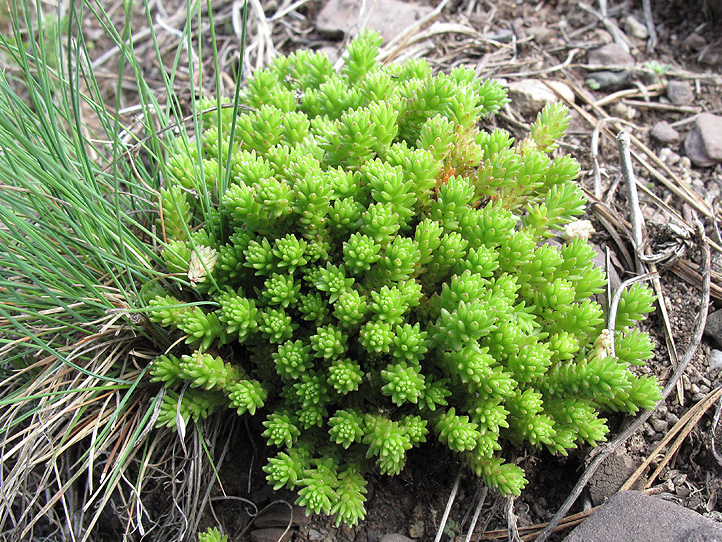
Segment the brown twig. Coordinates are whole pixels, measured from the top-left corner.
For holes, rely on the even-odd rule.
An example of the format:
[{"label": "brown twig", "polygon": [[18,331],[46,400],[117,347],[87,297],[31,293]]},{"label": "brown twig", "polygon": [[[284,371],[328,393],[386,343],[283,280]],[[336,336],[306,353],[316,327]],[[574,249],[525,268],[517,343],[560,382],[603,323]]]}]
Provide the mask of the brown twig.
[{"label": "brown twig", "polygon": [[645,489],[650,487],[658,475],[674,454],[681,444],[682,440],[686,437],[702,416],[718,398],[722,397],[722,388],[718,387],[701,400],[682,417],[665,436],[654,450],[627,480],[621,487],[619,491],[630,489],[637,481],[641,475],[673,438],[679,434],[681,438],[678,438],[658,466],[654,474],[649,477],[645,484]]}]

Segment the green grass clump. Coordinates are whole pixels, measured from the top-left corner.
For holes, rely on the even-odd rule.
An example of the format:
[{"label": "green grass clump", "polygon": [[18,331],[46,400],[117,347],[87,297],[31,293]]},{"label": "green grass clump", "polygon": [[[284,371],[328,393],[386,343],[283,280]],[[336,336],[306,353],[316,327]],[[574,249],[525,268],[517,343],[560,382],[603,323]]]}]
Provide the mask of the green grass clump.
[{"label": "green grass clump", "polygon": [[[272,485],[298,490],[298,502],[312,511],[336,515],[338,521],[353,524],[364,517],[365,473],[377,467],[382,474],[399,474],[411,448],[434,438],[456,453],[491,486],[507,494],[519,494],[526,482],[523,471],[499,455],[505,442],[542,447],[563,455],[580,442],[599,443],[609,431],[600,413],[651,408],[660,395],[656,380],[634,375],[628,368],[650,354],[648,337],[635,331],[620,340],[624,358],[610,356],[602,309],[591,296],[601,291],[606,279],[591,261],[595,251],[585,240],[574,240],[560,247],[544,241],[584,211],[585,199],[574,181],[579,167],[571,157],[552,154],[569,121],[565,109],[555,104],[544,108],[525,139],[516,143],[505,131],[481,131],[477,122],[506,103],[505,91],[497,83],[476,81],[473,71],[459,67],[447,75],[433,75],[425,60],[383,67],[376,63],[379,36],[367,32],[350,44],[341,73],[336,73],[326,55],[302,51],[278,59],[248,82],[237,117],[230,108],[208,113],[204,130],[191,145],[179,143],[168,158],[169,173],[159,194],[160,224],[168,241],[162,253],[169,276],[162,291],[148,290],[151,320],[186,340],[151,363],[152,379],[169,387],[158,423],[176,428],[225,407],[262,417],[268,444],[278,449],[264,468]],[[619,326],[632,325],[652,308],[647,288],[635,288],[626,294]]]}]

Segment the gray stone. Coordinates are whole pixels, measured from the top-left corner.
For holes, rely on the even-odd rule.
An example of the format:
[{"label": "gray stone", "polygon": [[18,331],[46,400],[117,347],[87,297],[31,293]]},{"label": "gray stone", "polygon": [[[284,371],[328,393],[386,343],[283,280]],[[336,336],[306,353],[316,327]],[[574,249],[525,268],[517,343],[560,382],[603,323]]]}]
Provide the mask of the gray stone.
[{"label": "gray stone", "polygon": [[305,514],[305,509],[297,505],[290,506],[279,502],[269,506],[254,520],[254,525],[257,529],[276,527],[285,528],[289,523],[293,526],[305,525],[310,523],[311,518]]},{"label": "gray stone", "polygon": [[294,533],[293,528],[286,531],[282,528],[266,528],[262,529],[258,529],[251,531],[250,536],[251,542],[289,542]]},{"label": "gray stone", "polygon": [[665,419],[651,419],[651,424],[654,429],[657,433],[661,433],[663,434],[667,432],[668,428],[668,421]]},{"label": "gray stone", "polygon": [[586,82],[589,87],[593,90],[599,90],[614,91],[630,87],[633,82],[632,72],[628,70],[617,71],[603,70],[599,71],[591,72],[587,75]]},{"label": "gray stone", "polygon": [[419,521],[409,526],[409,536],[414,539],[423,538],[425,530],[425,525],[423,521]]},{"label": "gray stone", "polygon": [[601,504],[608,498],[616,493],[622,485],[635,470],[636,466],[634,460],[624,451],[618,450],[607,457],[602,464],[589,481],[589,494],[593,504],[597,505]]},{"label": "gray stone", "polygon": [[662,147],[659,152],[659,159],[664,163],[668,165],[674,165],[678,163],[681,158],[678,154],[667,147]]},{"label": "gray stone", "polygon": [[635,491],[622,491],[610,498],[608,502],[574,530],[564,540],[564,542],[699,542],[714,542],[722,538],[722,526],[693,511],[670,502]]},{"label": "gray stone", "polygon": [[631,35],[637,38],[642,40],[646,40],[649,36],[648,30],[645,25],[639,21],[632,15],[628,15],[624,21],[624,28],[626,33]]},{"label": "gray stone", "polygon": [[700,50],[704,48],[707,44],[705,39],[699,34],[694,31],[683,40],[682,44],[682,48],[686,51],[691,52],[695,52]]},{"label": "gray stone", "polygon": [[573,102],[575,97],[573,91],[565,84],[559,81],[542,81],[534,79],[525,79],[509,83],[508,88],[508,93],[512,106],[521,113],[526,116],[532,116],[537,114],[548,102],[556,102],[560,100],[560,95],[567,101]]},{"label": "gray stone", "polygon": [[660,121],[653,126],[650,132],[650,136],[657,141],[663,144],[671,144],[676,143],[680,140],[680,135],[667,121]]},{"label": "gray stone", "polygon": [[382,536],[379,542],[414,542],[413,539],[400,534],[394,533],[386,534]]},{"label": "gray stone", "polygon": [[624,68],[634,67],[635,60],[625,47],[617,43],[610,43],[606,45],[590,51],[588,57],[588,63],[593,66],[603,68],[615,67]]},{"label": "gray stone", "polygon": [[722,537],[719,531],[708,526],[704,526],[695,529],[688,533],[683,542],[722,542]]},{"label": "gray stone", "polygon": [[[378,31],[386,42],[392,39],[415,21],[430,13],[434,9],[429,6],[398,0],[380,0],[376,2],[364,2],[360,0],[330,0],[318,14],[315,27],[323,34],[334,36],[339,36],[347,33],[353,36],[357,34],[359,29],[359,21],[365,20],[369,10],[371,10],[367,24],[368,28]],[[365,5],[367,10],[361,14],[361,9]]]},{"label": "gray stone", "polygon": [[667,86],[666,92],[669,99],[673,104],[682,105],[689,105],[694,101],[695,97],[694,91],[692,85],[687,81],[670,81]]},{"label": "gray stone", "polygon": [[722,116],[715,115],[710,113],[701,113],[696,117],[695,122],[692,128],[688,133],[684,145],[686,154],[695,166],[702,167],[710,167],[722,162]]},{"label": "gray stone", "polygon": [[309,540],[313,542],[317,542],[324,539],[324,534],[319,531],[315,529],[310,529],[308,534],[309,538]]},{"label": "gray stone", "polygon": [[713,312],[708,313],[707,320],[705,324],[704,333],[714,340],[718,345],[722,346],[722,310],[718,310]]},{"label": "gray stone", "polygon": [[710,371],[713,371],[717,370],[722,369],[722,351],[713,348],[710,352],[708,363]]}]

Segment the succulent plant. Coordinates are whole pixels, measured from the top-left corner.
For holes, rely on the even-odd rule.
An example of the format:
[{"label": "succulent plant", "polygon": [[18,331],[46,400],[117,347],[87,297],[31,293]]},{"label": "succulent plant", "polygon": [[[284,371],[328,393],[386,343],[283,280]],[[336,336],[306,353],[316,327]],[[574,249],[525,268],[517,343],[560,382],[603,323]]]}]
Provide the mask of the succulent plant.
[{"label": "succulent plant", "polygon": [[325,55],[304,50],[280,58],[249,80],[236,118],[231,107],[205,113],[203,131],[194,142],[172,141],[164,186],[159,192],[160,225],[167,241],[162,253],[169,274],[163,290],[147,287],[150,321],[185,339],[151,363],[152,380],[168,388],[157,424],[172,427],[201,419],[222,407],[261,417],[268,445],[275,449],[264,469],[272,486],[298,490],[298,503],[352,525],[364,517],[366,474],[375,469],[390,476],[402,471],[409,450],[433,438],[458,454],[477,475],[504,494],[519,494],[526,482],[522,469],[502,457],[504,445],[542,447],[563,455],[580,443],[598,444],[608,432],[602,413],[652,407],[660,395],[657,381],[629,370],[651,355],[650,338],[632,327],[653,307],[649,289],[638,286],[624,293],[619,309],[616,358],[602,346],[605,314],[593,296],[603,290],[605,274],[593,265],[594,248],[582,237],[560,245],[548,241],[584,212],[585,198],[574,181],[580,169],[573,159],[557,152],[557,142],[569,124],[566,109],[557,103],[545,107],[521,142],[501,130],[485,131],[478,122],[507,103],[505,89],[493,81],[480,81],[466,67],[435,76],[426,60],[383,66],[377,62],[380,37],[367,31],[350,44],[340,74]]}]

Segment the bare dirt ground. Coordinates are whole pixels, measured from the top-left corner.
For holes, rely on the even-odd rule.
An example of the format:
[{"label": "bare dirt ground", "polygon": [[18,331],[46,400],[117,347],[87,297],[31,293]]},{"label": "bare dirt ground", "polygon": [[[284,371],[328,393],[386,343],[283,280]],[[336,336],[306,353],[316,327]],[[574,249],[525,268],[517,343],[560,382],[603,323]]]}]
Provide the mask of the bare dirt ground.
[{"label": "bare dirt ground", "polygon": [[[644,27],[645,17],[641,0],[600,2],[594,6],[572,1],[451,0],[436,17],[384,52],[387,58],[425,56],[441,71],[461,64],[475,68],[479,77],[501,79],[510,84],[530,79],[563,81],[571,91],[573,121],[563,146],[582,163],[581,181],[593,201],[589,213],[597,231],[592,240],[603,250],[607,248],[622,280],[631,276],[634,266],[628,226],[627,200],[614,136],[622,127],[633,135],[634,171],[648,192],[641,195],[641,207],[649,230],[676,217],[691,228],[695,215],[701,218],[712,244],[713,261],[718,261],[720,238],[716,228],[722,167],[697,168],[684,156],[683,139],[698,112],[722,113],[722,7],[717,0],[657,0],[651,6],[658,40],[654,49],[628,19],[629,15]],[[680,383],[662,408],[604,465],[569,513],[584,512],[615,491],[648,456],[654,459],[634,487],[649,487],[694,510],[718,518],[722,517],[722,468],[719,462],[721,430],[712,430],[716,402],[703,403],[722,383],[719,370],[709,369],[710,349],[718,346],[705,337]],[[337,528],[328,518],[318,517],[291,530],[296,541],[313,542],[340,540],[373,542],[386,533],[399,533],[422,541],[435,539],[454,481],[462,468],[438,447],[411,452],[406,470],[396,478],[378,477],[371,482],[367,518],[358,528]],[[486,496],[472,540],[506,540],[508,519],[516,522],[522,540],[531,540],[559,508],[587,464],[590,449],[580,449],[565,459],[526,449],[516,450],[518,462],[527,470],[530,484],[511,509],[499,497]],[[266,451],[252,426],[229,442],[219,471],[223,486],[212,491],[213,514],[206,513],[202,526],[220,524],[239,541],[257,527],[249,522],[253,507],[222,495],[243,497],[259,508],[276,499],[294,502],[292,494],[271,494],[260,468]],[[659,309],[646,323],[657,345],[650,367],[665,383],[673,371],[672,343],[680,358],[687,348],[700,307],[699,252],[692,245],[673,266],[662,268],[658,293],[669,314],[667,319]],[[307,47],[339,54],[345,43],[317,30],[316,19],[327,0],[310,0],[295,7],[275,0],[251,3],[245,69],[261,66],[276,53]],[[633,62],[626,82],[619,87],[594,89],[587,83],[589,52],[615,40],[626,39]],[[240,1],[212,3],[222,69],[221,92],[231,93],[240,45]],[[478,481],[464,471],[441,540],[464,539],[481,496]],[[178,45],[178,35],[172,31],[185,17],[185,2],[154,2],[150,10],[160,23],[158,39],[170,56]],[[144,29],[146,17],[139,11],[134,29],[136,54],[148,57],[146,78],[153,89],[163,87]],[[532,116],[514,101],[488,125],[504,127],[519,138]],[[112,75],[117,55],[98,38],[96,75],[108,74],[107,103],[113,103],[115,90]],[[669,81],[688,82],[695,96],[690,104],[673,104],[666,94]],[[681,140],[662,144],[650,136],[653,126],[664,120],[680,133]],[[216,92],[212,61],[201,59],[205,77],[200,83],[205,92]],[[683,435],[677,447],[669,443],[658,452],[653,451],[679,422]],[[137,97],[129,85],[121,100],[130,123]],[[722,300],[722,281],[713,273],[711,312]],[[181,70],[177,83],[182,101],[190,97],[188,74]],[[228,431],[214,426],[219,458]],[[106,524],[108,539],[113,539],[123,527],[110,518]],[[611,418],[612,433],[620,431],[630,420]],[[699,404],[700,417],[685,424],[684,415]],[[160,489],[155,496],[158,509],[168,504]],[[668,461],[654,480],[649,477],[662,460]],[[685,244],[673,235],[679,249]]]}]

